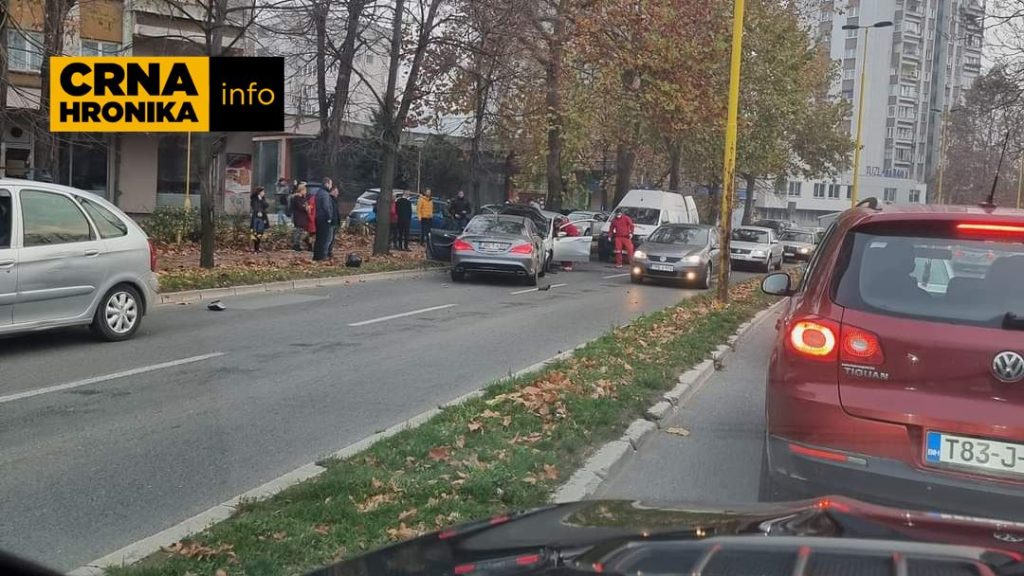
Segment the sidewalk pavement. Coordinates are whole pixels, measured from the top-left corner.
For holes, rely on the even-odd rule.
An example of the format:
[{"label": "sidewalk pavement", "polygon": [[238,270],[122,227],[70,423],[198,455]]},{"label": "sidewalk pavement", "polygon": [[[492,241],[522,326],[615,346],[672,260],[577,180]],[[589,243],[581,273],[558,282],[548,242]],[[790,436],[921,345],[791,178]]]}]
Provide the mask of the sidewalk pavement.
[{"label": "sidewalk pavement", "polygon": [[[708,504],[733,504],[757,502],[761,455],[764,430],[764,387],[765,369],[774,336],[777,313],[773,313],[744,337],[742,346],[725,367],[717,373],[677,412],[659,425],[660,429],[650,437],[636,454],[598,488],[593,498],[616,498]],[[674,428],[688,431],[685,436],[667,431]]]}]

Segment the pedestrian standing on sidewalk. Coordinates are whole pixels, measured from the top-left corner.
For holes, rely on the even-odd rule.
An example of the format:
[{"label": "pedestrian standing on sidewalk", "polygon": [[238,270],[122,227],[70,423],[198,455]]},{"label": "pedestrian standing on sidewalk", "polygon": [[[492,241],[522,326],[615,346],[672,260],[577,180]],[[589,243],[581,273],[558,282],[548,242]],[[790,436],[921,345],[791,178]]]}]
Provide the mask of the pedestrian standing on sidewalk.
[{"label": "pedestrian standing on sidewalk", "polygon": [[[332,199],[327,189],[321,187],[316,189],[312,197],[312,201],[314,208],[313,220],[315,224],[315,233],[313,253],[313,261],[326,261],[329,242],[334,222],[333,218],[334,212]],[[330,179],[325,179],[326,184]]]},{"label": "pedestrian standing on sidewalk", "polygon": [[433,206],[432,193],[430,188],[426,188],[423,194],[419,197],[417,205],[417,215],[419,219],[421,228],[420,233],[420,242],[425,247],[429,238],[432,226],[433,212]]},{"label": "pedestrian standing on sidewalk", "polygon": [[634,248],[632,240],[634,232],[634,224],[630,217],[618,209],[609,224],[609,237],[613,239],[615,252],[616,268],[623,268],[623,254],[625,254],[627,263],[631,264]]},{"label": "pedestrian standing on sidewalk", "polygon": [[409,234],[411,226],[412,210],[412,203],[405,194],[400,194],[396,200],[396,213],[398,221],[397,225],[398,229],[398,249],[405,251],[409,251]]},{"label": "pedestrian standing on sidewalk", "polygon": [[267,213],[269,209],[269,204],[267,201],[264,187],[261,186],[256,188],[250,197],[250,226],[254,252],[261,252],[261,245],[265,231],[269,228],[269,218]]},{"label": "pedestrian standing on sidewalk", "polygon": [[332,214],[332,225],[327,250],[327,259],[333,259],[333,249],[340,226],[340,190],[336,184],[330,190],[329,194],[331,202]]},{"label": "pedestrian standing on sidewalk", "polygon": [[318,188],[314,185],[311,189],[307,186],[307,193],[305,199],[305,208],[308,220],[307,227],[307,232],[305,246],[306,251],[315,252],[315,237],[317,229],[317,214],[316,197]]},{"label": "pedestrian standing on sidewalk", "polygon": [[290,197],[288,201],[294,227],[292,233],[292,247],[294,251],[298,252],[303,250],[303,243],[308,241],[309,216],[307,210],[307,188],[305,184],[299,184],[296,188],[294,193]]},{"label": "pedestrian standing on sidewalk", "polygon": [[[567,237],[576,237],[580,236],[580,231],[571,221],[566,218],[560,218],[556,226],[556,237],[558,237],[559,232],[564,232]],[[573,262],[569,261],[562,261],[562,267],[563,271],[569,272],[573,271]]]},{"label": "pedestrian standing on sidewalk", "polygon": [[397,205],[397,199],[393,198],[390,205],[389,220],[390,224],[389,228],[390,232],[390,242],[392,248],[398,248],[398,228]]},{"label": "pedestrian standing on sidewalk", "polygon": [[287,220],[291,215],[289,202],[293,189],[286,178],[280,177],[277,183],[275,191],[275,197],[277,204],[277,225],[283,226],[287,224]]}]

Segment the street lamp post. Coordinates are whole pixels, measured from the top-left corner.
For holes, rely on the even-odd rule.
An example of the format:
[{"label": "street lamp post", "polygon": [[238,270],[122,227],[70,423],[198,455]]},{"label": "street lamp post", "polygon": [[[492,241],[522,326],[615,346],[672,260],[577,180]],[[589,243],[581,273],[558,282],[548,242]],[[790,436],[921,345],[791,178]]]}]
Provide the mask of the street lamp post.
[{"label": "street lamp post", "polygon": [[855,152],[853,170],[853,179],[851,199],[851,207],[856,206],[859,194],[859,179],[862,142],[862,129],[867,60],[868,37],[871,28],[881,28],[893,26],[892,21],[880,21],[870,26],[864,26],[848,24],[842,26],[842,30],[865,30],[863,51],[862,52],[860,81],[858,101],[858,110],[856,126],[856,133]]},{"label": "street lamp post", "polygon": [[945,109],[931,108],[933,112],[942,112],[940,132],[939,170],[937,183],[936,204],[943,204],[943,193],[944,173],[947,161],[947,135],[950,113],[958,111],[960,108],[952,108],[946,107]]}]

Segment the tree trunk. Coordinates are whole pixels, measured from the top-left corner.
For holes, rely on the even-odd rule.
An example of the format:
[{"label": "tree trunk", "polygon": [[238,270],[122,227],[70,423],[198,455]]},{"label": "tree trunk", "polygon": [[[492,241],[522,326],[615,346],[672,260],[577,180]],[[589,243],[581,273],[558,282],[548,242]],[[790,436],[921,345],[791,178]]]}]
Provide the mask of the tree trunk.
[{"label": "tree trunk", "polygon": [[545,69],[547,120],[547,191],[546,207],[551,210],[560,210],[563,190],[564,185],[561,170],[563,137],[562,128],[562,105],[561,84],[564,52],[562,43],[565,32],[564,17],[554,18],[554,23],[548,63]]},{"label": "tree trunk", "polygon": [[[320,149],[323,155],[324,169],[325,175],[339,164],[341,153],[340,145],[344,119],[350,94],[350,86],[360,22],[367,0],[349,0],[347,11],[345,36],[342,42],[338,65],[338,71],[334,88],[333,99],[329,106],[329,115],[326,105],[321,111],[321,117],[327,116],[327,123],[321,122]],[[326,102],[326,88],[324,98]]]},{"label": "tree trunk", "polygon": [[678,193],[681,192],[682,185],[681,178],[681,163],[682,159],[681,142],[675,138],[668,141],[669,163],[669,191]]},{"label": "tree trunk", "polygon": [[742,176],[746,184],[746,195],[744,205],[744,210],[742,220],[742,225],[749,225],[753,220],[754,200],[755,200],[754,196],[756,180],[756,176],[752,174],[743,174]]},{"label": "tree trunk", "polygon": [[506,200],[512,201],[514,193],[514,175],[516,171],[515,159],[515,155],[514,151],[509,151],[505,158],[504,169],[504,196]]},{"label": "tree trunk", "polygon": [[[54,182],[59,182],[58,176],[55,172],[58,166],[59,141],[49,129],[50,89],[50,67],[49,60],[51,56],[58,56],[63,53],[64,26],[66,18],[76,0],[49,0],[44,3],[43,40],[43,56],[40,74],[40,93],[38,114],[35,124],[35,141],[32,167],[37,178],[40,173],[45,173],[52,177]],[[2,77],[0,81],[6,82],[8,78]],[[0,106],[7,105],[0,102]],[[3,38],[3,43],[8,40]]]},{"label": "tree trunk", "polygon": [[617,145],[616,156],[615,191],[613,205],[617,207],[630,189],[636,157],[635,150],[624,142]]},{"label": "tree trunk", "polygon": [[[200,145],[196,156],[200,179],[200,267],[208,269],[215,266],[215,247],[216,207],[224,171],[224,150],[227,137],[222,133],[198,134]],[[222,56],[223,50],[223,36],[227,12],[227,0],[213,0],[208,4],[207,23],[210,27],[207,32],[207,54],[212,57]]]},{"label": "tree trunk", "polygon": [[[8,58],[7,51],[7,25],[9,18],[5,17],[0,17],[0,140],[7,131],[6,121],[7,115],[6,107],[7,99],[7,78],[8,80],[7,67]],[[6,15],[9,14],[9,0],[0,0],[0,14]],[[0,178],[7,177],[4,168],[0,165]]]},{"label": "tree trunk", "polygon": [[394,182],[400,143],[400,131],[393,126],[386,129],[383,138],[381,160],[381,184],[377,207],[376,234],[374,241],[373,254],[378,255],[388,254],[390,247],[391,224],[390,219],[390,207],[392,203]]},{"label": "tree trunk", "polygon": [[484,125],[486,109],[489,101],[490,83],[490,78],[478,74],[476,80],[476,98],[474,114],[474,129],[471,141],[470,164],[470,198],[473,206],[479,207],[483,205],[481,192],[482,154],[482,142],[484,135]]},{"label": "tree trunk", "polygon": [[719,195],[720,187],[719,183],[715,182],[709,186],[709,204],[707,212],[707,222],[720,225],[719,219],[720,201]]}]

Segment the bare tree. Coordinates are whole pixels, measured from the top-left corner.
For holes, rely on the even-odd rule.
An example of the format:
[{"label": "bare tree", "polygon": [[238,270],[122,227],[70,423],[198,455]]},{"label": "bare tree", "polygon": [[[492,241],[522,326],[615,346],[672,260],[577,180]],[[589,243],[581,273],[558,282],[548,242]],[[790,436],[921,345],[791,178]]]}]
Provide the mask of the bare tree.
[{"label": "bare tree", "polygon": [[[411,0],[414,10],[408,9],[406,0],[395,0],[392,10],[388,76],[384,94],[375,94],[379,104],[382,129],[379,139],[381,144],[381,183],[378,204],[382,214],[387,213],[393,197],[393,188],[402,132],[405,127],[412,104],[422,97],[420,82],[420,77],[424,60],[438,28],[445,20],[438,17],[443,0]],[[376,220],[376,234],[373,253],[378,256],[389,252],[390,220],[386,216]],[[414,32],[406,42],[407,19]],[[402,80],[398,77],[404,63],[407,67]],[[411,50],[403,55],[403,47],[406,43]]]}]

